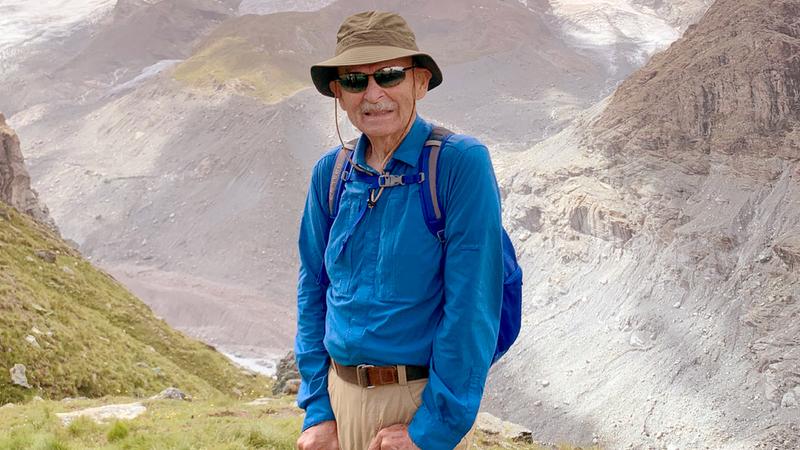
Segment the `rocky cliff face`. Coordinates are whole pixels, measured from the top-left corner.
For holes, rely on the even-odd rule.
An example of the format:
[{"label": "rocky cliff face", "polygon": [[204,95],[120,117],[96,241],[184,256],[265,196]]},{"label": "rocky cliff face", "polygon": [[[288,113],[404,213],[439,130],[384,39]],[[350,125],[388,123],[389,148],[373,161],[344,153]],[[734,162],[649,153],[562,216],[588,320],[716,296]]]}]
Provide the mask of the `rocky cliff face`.
[{"label": "rocky cliff face", "polygon": [[543,439],[561,440],[571,436],[597,440],[610,447],[798,448],[800,444],[798,397],[800,393],[800,273],[798,269],[800,233],[800,102],[800,0],[718,0],[698,24],[624,83],[608,101],[589,111],[564,132],[530,150],[522,159],[501,158],[498,163],[505,186],[505,209],[526,269],[526,314],[521,341],[497,368],[494,380],[525,379],[521,392],[493,387],[487,403],[528,426]]},{"label": "rocky cliff face", "polygon": [[46,206],[39,203],[37,193],[31,188],[30,177],[26,168],[21,150],[18,135],[6,123],[4,115],[0,112],[0,201],[4,202],[29,215],[38,221],[55,229],[55,224],[50,217]]},{"label": "rocky cliff face", "polygon": [[593,128],[593,133],[600,136],[600,145],[614,152],[643,150],[668,156],[715,152],[730,155],[797,158],[800,145],[800,22],[800,3],[789,0],[738,2],[718,1],[699,24],[688,29],[683,39],[664,52],[654,57],[644,70],[639,71],[623,83],[615,93],[607,110]]}]

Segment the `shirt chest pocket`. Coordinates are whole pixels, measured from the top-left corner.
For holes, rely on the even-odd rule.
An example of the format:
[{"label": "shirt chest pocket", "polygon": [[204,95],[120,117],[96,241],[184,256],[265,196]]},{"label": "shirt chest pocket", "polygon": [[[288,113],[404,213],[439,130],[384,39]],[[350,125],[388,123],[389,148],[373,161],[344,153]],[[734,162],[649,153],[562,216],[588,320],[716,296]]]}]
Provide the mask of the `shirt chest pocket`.
[{"label": "shirt chest pocket", "polygon": [[380,302],[396,304],[413,304],[431,297],[441,288],[442,266],[442,245],[430,232],[425,223],[419,193],[420,185],[399,186],[388,199],[382,225],[383,235],[381,241],[379,263],[379,274],[382,281],[378,294]]},{"label": "shirt chest pocket", "polygon": [[334,293],[340,296],[351,296],[357,284],[354,258],[360,253],[357,247],[359,239],[353,237],[354,231],[358,224],[363,194],[359,189],[351,188],[344,191],[341,198],[338,213],[331,227],[328,244],[325,253],[325,265]]}]

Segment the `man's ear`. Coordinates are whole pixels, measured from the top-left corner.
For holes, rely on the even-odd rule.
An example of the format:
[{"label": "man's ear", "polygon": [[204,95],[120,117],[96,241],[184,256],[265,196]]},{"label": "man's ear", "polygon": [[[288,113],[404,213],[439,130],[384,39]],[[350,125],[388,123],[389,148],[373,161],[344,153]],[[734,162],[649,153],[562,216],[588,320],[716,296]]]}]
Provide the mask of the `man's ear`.
[{"label": "man's ear", "polygon": [[427,94],[429,83],[432,77],[432,73],[427,69],[423,67],[418,67],[413,70],[415,80],[415,84],[416,90],[415,94],[416,100],[421,100]]},{"label": "man's ear", "polygon": [[335,80],[333,80],[329,82],[329,88],[333,93],[335,98],[340,98],[340,88],[338,84]]}]

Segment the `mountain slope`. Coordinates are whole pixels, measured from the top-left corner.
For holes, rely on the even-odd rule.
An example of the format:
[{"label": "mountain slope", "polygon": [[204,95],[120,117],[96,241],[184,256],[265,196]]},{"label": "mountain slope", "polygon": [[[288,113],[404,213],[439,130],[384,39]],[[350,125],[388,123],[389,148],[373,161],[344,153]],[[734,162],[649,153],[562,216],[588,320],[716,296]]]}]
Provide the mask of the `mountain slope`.
[{"label": "mountain slope", "polygon": [[797,402],[800,397],[800,329],[796,318],[800,312],[800,227],[800,150],[796,133],[800,125],[799,2],[795,0],[717,1],[695,27],[625,82],[611,98],[591,110],[564,131],[516,158],[500,158],[498,164],[504,185],[506,217],[519,244],[525,271],[526,324],[520,340],[493,374],[495,380],[523,378],[522,389],[504,391],[494,384],[486,403],[553,441],[575,435],[587,441],[596,438],[610,447],[750,448],[797,448],[800,443]]},{"label": "mountain slope", "polygon": [[[0,204],[0,340],[3,350],[0,354],[0,367],[5,375],[0,378],[0,404],[36,395],[57,399],[66,396],[95,397],[109,395],[148,396],[170,386],[176,386],[195,396],[208,398],[217,395],[252,395],[267,391],[265,379],[249,377],[208,346],[187,338],[153,315],[149,309],[108,275],[94,268],[50,231],[4,204]],[[18,363],[25,366],[29,389],[10,383],[9,370]]]}]

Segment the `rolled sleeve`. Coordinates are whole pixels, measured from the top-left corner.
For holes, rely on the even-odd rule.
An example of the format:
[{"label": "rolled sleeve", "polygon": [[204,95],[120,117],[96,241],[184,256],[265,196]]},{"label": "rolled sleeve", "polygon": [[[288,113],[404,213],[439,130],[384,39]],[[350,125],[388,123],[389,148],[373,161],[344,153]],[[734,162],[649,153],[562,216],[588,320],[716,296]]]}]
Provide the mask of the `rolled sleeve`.
[{"label": "rolled sleeve", "polygon": [[479,408],[484,386],[496,345],[499,327],[503,283],[502,230],[499,193],[488,150],[485,146],[479,144],[462,147],[460,151],[442,152],[442,169],[448,168],[441,178],[445,184],[440,190],[446,210],[443,316],[437,327],[433,341],[429,382],[422,394],[422,403],[409,426],[409,433],[416,445],[424,450],[454,448],[472,426]]}]

